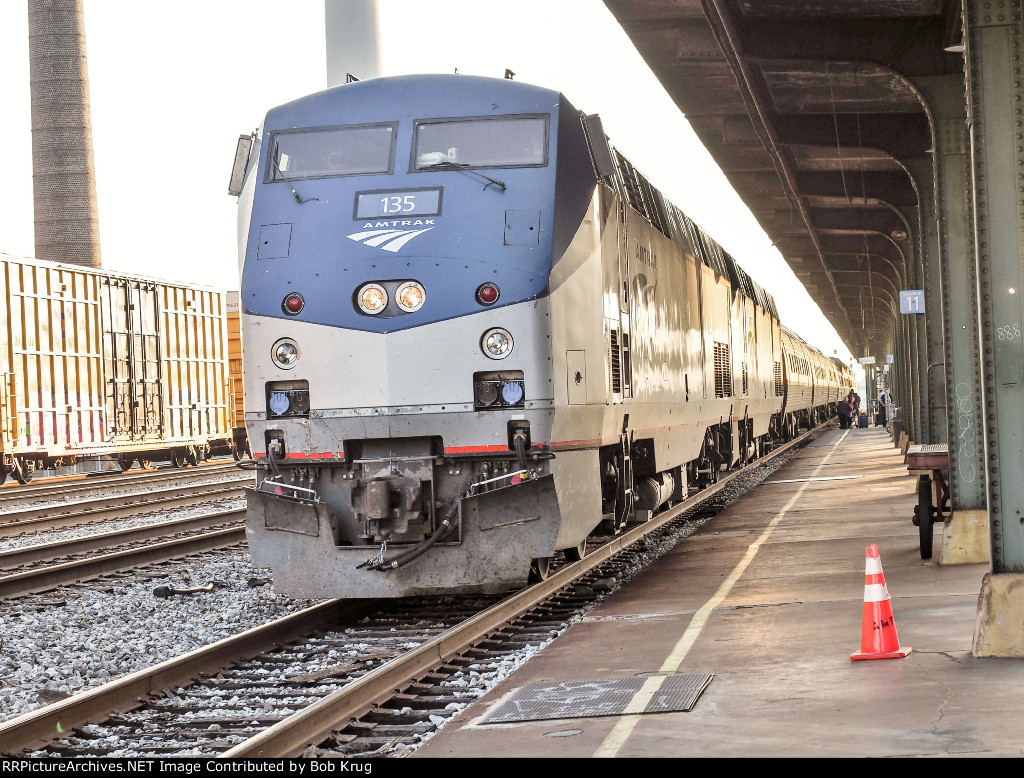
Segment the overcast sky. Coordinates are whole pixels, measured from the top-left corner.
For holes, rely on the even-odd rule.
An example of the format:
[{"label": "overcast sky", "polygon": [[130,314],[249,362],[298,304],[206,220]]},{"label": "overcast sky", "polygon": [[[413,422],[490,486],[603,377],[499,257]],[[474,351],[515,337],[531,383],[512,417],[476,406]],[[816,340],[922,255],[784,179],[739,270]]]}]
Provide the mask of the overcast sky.
[{"label": "overcast sky", "polygon": [[[237,138],[254,130],[272,106],[327,87],[323,0],[179,0],[157,3],[134,0],[84,0],[88,65],[102,260],[104,268],[222,289],[237,289],[236,200],[225,193]],[[783,322],[826,353],[850,362],[850,353],[737,196],[601,0],[431,0],[379,0],[382,75],[454,72],[501,77],[509,67],[517,79],[559,90],[581,111],[600,114],[610,139],[657,188],[708,231],[775,297]],[[4,72],[0,141],[6,164],[0,195],[0,252],[22,256],[34,255],[27,5],[24,0],[0,2],[0,72]]]}]

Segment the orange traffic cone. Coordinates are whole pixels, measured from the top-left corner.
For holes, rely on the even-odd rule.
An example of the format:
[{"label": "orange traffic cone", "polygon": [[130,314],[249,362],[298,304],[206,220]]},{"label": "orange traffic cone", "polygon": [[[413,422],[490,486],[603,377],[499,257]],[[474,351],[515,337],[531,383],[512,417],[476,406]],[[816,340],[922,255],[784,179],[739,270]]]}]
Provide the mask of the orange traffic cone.
[{"label": "orange traffic cone", "polygon": [[911,647],[900,647],[890,601],[890,596],[887,590],[877,545],[873,544],[866,549],[865,580],[861,649],[850,656],[850,660],[901,658],[907,656],[911,651]]}]

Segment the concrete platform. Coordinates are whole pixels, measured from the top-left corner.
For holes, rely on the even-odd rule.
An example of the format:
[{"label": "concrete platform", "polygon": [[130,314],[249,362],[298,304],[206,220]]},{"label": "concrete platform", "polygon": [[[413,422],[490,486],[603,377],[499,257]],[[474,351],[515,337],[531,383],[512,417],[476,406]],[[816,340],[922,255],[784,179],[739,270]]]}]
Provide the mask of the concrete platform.
[{"label": "concrete platform", "polygon": [[[882,428],[830,430],[794,457],[784,468],[616,592],[480,701],[469,707],[409,758],[569,758],[1021,756],[1024,746],[1024,659],[974,658],[972,648],[979,592],[989,564],[943,566],[920,558],[919,531],[912,523],[917,485],[888,433]],[[529,683],[647,678],[655,684],[671,674],[708,674],[714,677],[689,712],[613,715],[482,725],[487,713]],[[866,547],[878,546],[900,646],[913,648],[906,658],[852,661],[849,656],[861,648]],[[934,526],[936,551],[942,540],[942,524]]]}]

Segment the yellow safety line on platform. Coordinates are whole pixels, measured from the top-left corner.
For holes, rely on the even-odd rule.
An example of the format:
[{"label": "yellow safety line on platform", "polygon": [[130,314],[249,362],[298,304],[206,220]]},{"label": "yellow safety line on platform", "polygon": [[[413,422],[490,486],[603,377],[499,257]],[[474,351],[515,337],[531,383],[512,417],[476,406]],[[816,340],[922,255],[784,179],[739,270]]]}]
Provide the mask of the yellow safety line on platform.
[{"label": "yellow safety line on platform", "polygon": [[[813,481],[807,481],[800,486],[792,497],[772,519],[755,542],[749,546],[743,558],[710,599],[696,611],[687,628],[659,670],[660,673],[673,673],[677,671],[715,608],[728,596],[732,588],[752,562],[761,546],[766,543],[773,531],[810,485]],[[667,675],[649,677],[634,695],[621,717],[595,753],[595,757],[608,758],[615,757],[641,719],[641,713],[662,685]],[[815,469],[812,478],[825,466],[832,455],[848,434],[848,430],[833,444],[832,448]]]}]

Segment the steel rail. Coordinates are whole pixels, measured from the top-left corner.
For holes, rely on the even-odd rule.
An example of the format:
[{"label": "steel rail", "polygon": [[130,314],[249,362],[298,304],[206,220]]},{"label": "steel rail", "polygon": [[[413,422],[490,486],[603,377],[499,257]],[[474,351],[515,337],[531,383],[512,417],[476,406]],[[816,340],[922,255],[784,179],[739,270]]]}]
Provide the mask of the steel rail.
[{"label": "steel rail", "polygon": [[307,634],[343,621],[359,618],[375,605],[365,600],[332,600],[306,609],[165,661],[151,667],[142,669],[110,682],[78,693],[73,696],[28,712],[0,724],[0,741],[3,753],[9,755],[25,749],[40,747],[74,728],[104,718],[117,711],[126,712],[138,707],[143,699],[167,688],[185,685],[201,674],[221,668],[241,659],[247,658],[294,638],[296,633]]},{"label": "steel rail", "polygon": [[6,485],[0,489],[0,510],[6,510],[5,506],[36,500],[45,500],[72,495],[85,495],[107,492],[114,488],[134,488],[155,483],[222,474],[241,470],[233,460],[227,463],[218,461],[205,463],[199,468],[147,470],[132,471],[125,473],[107,473],[92,475],[59,476],[29,485]]},{"label": "steel rail", "polygon": [[[300,756],[309,745],[325,738],[349,719],[358,718],[391,697],[399,690],[432,669],[449,661],[509,622],[514,620],[607,561],[616,554],[715,495],[748,471],[744,468],[730,474],[648,521],[614,538],[577,562],[566,565],[546,580],[526,588],[420,646],[388,662],[319,701],[291,715],[221,754],[222,758],[279,758]],[[760,458],[752,466],[764,464],[794,447],[805,443],[832,423],[827,421]]]},{"label": "steel rail", "polygon": [[127,550],[60,564],[0,577],[0,598],[4,598],[44,591],[60,585],[134,568],[147,564],[164,561],[243,542],[245,538],[245,526],[224,529]]},{"label": "steel rail", "polygon": [[0,538],[22,533],[27,529],[50,529],[87,523],[93,523],[134,515],[147,508],[164,509],[189,506],[215,499],[241,496],[247,485],[237,480],[207,484],[182,486],[143,493],[114,495],[65,505],[54,505],[32,508],[6,514],[0,514]]},{"label": "steel rail", "polygon": [[69,540],[61,540],[0,552],[0,570],[13,568],[36,561],[53,559],[103,548],[111,548],[128,543],[158,537],[162,537],[175,533],[195,530],[244,519],[245,509],[220,511],[137,527],[95,534]]}]

